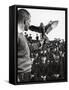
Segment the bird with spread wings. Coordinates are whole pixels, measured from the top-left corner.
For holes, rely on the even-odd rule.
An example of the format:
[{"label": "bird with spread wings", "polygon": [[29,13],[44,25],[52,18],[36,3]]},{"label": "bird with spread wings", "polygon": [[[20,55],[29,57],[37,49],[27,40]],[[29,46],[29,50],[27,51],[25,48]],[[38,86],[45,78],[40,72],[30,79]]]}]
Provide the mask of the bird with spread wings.
[{"label": "bird with spread wings", "polygon": [[28,28],[32,31],[34,31],[42,34],[42,39],[43,37],[43,36],[47,34],[53,29],[57,26],[59,21],[57,20],[55,21],[50,21],[45,27],[43,23],[40,23],[40,26],[36,26],[32,25]]},{"label": "bird with spread wings", "polygon": [[41,33],[41,41],[40,39],[41,47],[39,48],[42,48],[45,43],[45,42],[49,41],[49,38],[47,36],[48,33],[55,28],[58,24],[58,20],[54,21],[50,21],[45,27],[43,23],[40,23],[40,26],[36,26],[32,25],[28,28],[32,31],[34,31],[40,33]]}]

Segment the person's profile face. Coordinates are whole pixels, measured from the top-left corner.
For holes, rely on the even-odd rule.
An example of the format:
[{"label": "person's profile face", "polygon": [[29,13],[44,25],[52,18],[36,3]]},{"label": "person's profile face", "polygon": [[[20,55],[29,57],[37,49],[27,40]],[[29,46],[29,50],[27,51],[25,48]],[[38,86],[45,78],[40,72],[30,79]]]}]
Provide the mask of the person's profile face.
[{"label": "person's profile face", "polygon": [[24,29],[26,30],[24,31],[28,31],[30,24],[31,21],[30,18],[27,20],[26,20]]}]

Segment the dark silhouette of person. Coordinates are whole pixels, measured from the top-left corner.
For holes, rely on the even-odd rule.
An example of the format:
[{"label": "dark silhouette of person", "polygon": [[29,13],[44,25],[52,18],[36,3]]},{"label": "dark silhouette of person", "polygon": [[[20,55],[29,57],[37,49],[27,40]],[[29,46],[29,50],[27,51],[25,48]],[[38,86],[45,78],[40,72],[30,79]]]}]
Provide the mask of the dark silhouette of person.
[{"label": "dark silhouette of person", "polygon": [[36,35],[36,39],[38,42],[39,38],[38,34],[36,34]]}]

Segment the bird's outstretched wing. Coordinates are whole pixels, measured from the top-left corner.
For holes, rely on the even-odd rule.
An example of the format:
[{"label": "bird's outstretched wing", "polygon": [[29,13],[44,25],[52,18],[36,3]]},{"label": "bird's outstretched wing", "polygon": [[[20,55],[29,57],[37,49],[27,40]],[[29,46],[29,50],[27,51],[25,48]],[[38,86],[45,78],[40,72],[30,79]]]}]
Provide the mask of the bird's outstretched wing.
[{"label": "bird's outstretched wing", "polygon": [[51,30],[52,30],[51,25],[52,24],[49,24],[45,26],[45,31],[47,35]]},{"label": "bird's outstretched wing", "polygon": [[34,31],[39,33],[43,32],[40,30],[40,27],[32,25],[28,28],[32,31]]},{"label": "bird's outstretched wing", "polygon": [[45,30],[46,34],[47,34],[58,25],[58,20],[54,21],[50,21],[48,25],[45,26]]},{"label": "bird's outstretched wing", "polygon": [[[45,26],[45,33],[47,34],[58,25],[58,20],[54,21],[51,21]],[[28,28],[32,31],[36,31],[34,32],[42,33],[43,31],[41,30],[44,30],[44,29],[40,29],[40,26],[36,26],[32,25]]]}]

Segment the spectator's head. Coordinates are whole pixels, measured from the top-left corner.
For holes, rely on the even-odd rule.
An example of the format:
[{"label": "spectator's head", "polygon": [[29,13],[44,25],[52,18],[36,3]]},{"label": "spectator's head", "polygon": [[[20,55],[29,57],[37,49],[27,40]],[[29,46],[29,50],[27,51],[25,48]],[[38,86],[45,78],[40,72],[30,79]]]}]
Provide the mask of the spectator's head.
[{"label": "spectator's head", "polygon": [[46,57],[47,56],[43,56],[42,58],[41,56],[42,63],[44,63],[45,65]]},{"label": "spectator's head", "polygon": [[50,48],[46,49],[49,51],[47,52],[50,52]]},{"label": "spectator's head", "polygon": [[40,53],[43,54],[43,51],[41,49]]},{"label": "spectator's head", "polygon": [[59,47],[55,48],[58,50],[56,51],[59,51]]},{"label": "spectator's head", "polygon": [[38,36],[38,34],[35,35]]},{"label": "spectator's head", "polygon": [[64,41],[64,39],[60,39],[62,40],[59,42],[63,43]]},{"label": "spectator's head", "polygon": [[46,54],[46,52],[48,51],[44,50],[44,54]]},{"label": "spectator's head", "polygon": [[30,35],[31,37],[31,34]]},{"label": "spectator's head", "polygon": [[40,24],[40,27],[43,27],[44,25],[42,21]]},{"label": "spectator's head", "polygon": [[26,31],[25,34],[26,35],[27,35]]},{"label": "spectator's head", "polygon": [[62,51],[59,51],[61,57],[62,54]]},{"label": "spectator's head", "polygon": [[63,52],[62,57],[64,57],[64,53]]},{"label": "spectator's head", "polygon": [[50,60],[47,60],[47,64],[51,63],[50,62]]},{"label": "spectator's head", "polygon": [[38,53],[36,53],[36,57],[38,57]]},{"label": "spectator's head", "polygon": [[53,52],[56,52],[57,49],[55,48],[54,47]]},{"label": "spectator's head", "polygon": [[30,17],[31,17],[29,12],[28,11],[24,9],[20,9],[19,11],[18,9],[18,23],[19,27],[23,30],[26,30],[27,31],[30,25]]}]

